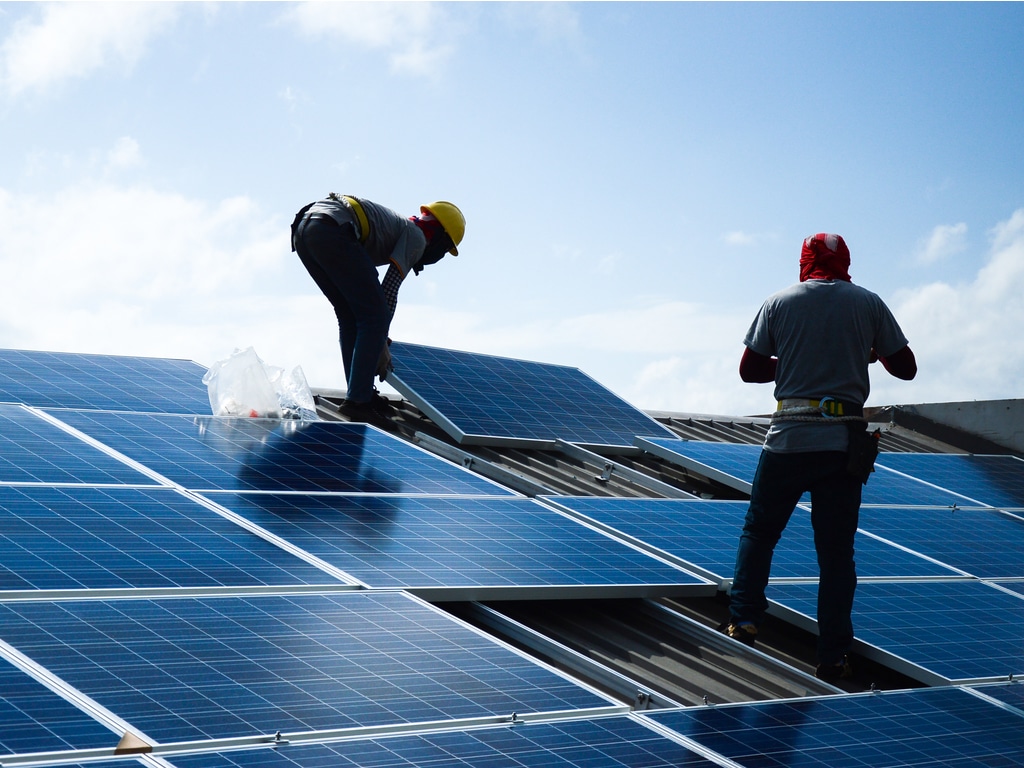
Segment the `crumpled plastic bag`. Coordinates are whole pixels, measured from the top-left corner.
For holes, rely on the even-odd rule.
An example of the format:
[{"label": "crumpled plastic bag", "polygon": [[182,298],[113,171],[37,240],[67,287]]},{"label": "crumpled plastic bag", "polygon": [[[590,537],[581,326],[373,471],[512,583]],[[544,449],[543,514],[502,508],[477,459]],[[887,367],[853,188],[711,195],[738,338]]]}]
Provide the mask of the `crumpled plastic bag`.
[{"label": "crumpled plastic bag", "polygon": [[212,414],[216,416],[239,416],[314,420],[318,419],[312,394],[300,366],[286,376],[284,369],[265,365],[252,346],[243,350],[235,350],[229,358],[217,362],[209,368],[202,381],[207,385]]}]

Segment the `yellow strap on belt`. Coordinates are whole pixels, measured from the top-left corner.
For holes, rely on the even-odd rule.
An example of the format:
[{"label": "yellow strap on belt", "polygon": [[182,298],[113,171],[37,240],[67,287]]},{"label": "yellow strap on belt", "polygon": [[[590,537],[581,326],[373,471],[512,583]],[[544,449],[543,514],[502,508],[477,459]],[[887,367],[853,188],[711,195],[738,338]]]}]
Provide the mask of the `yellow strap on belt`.
[{"label": "yellow strap on belt", "polygon": [[830,397],[821,400],[787,399],[783,401],[777,401],[777,410],[780,411],[793,408],[815,408],[819,409],[824,413],[830,416],[845,416],[842,402]]},{"label": "yellow strap on belt", "polygon": [[360,242],[365,243],[368,238],[370,228],[368,220],[359,200],[354,197],[342,194],[341,198],[349,207],[353,212],[357,220],[360,231]]}]

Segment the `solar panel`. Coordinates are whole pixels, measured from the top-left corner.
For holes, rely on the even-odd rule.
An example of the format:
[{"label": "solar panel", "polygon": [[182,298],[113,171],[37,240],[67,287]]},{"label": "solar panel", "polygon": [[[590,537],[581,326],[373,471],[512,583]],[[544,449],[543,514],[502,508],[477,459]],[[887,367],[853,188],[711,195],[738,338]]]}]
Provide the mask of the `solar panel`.
[{"label": "solar panel", "polygon": [[[754,445],[691,441],[677,439],[643,438],[635,441],[638,446],[653,454],[710,478],[727,486],[749,494],[762,448]],[[862,504],[897,504],[939,506],[963,505],[968,499],[876,465],[876,470],[862,489]],[[802,501],[809,502],[809,495],[805,494]]]},{"label": "solar panel", "polygon": [[1024,577],[1024,520],[990,509],[967,508],[863,507],[860,514],[860,528],[940,561],[980,578]]},{"label": "solar panel", "polygon": [[[737,548],[748,504],[744,501],[713,501],[600,497],[549,497],[551,503],[563,506],[646,544],[670,557],[675,558],[723,581],[732,578]],[[858,532],[855,545],[858,574],[863,577],[957,576],[953,570]],[[818,578],[818,570],[809,513],[799,508],[794,514],[775,551],[772,563],[772,578]]]},{"label": "solar panel", "polygon": [[1024,461],[1013,456],[943,454],[928,454],[889,453],[880,455],[877,463],[923,481],[945,488],[970,499],[976,503],[995,507],[1024,508]]},{"label": "solar panel", "polygon": [[120,737],[96,720],[3,659],[0,659],[0,760],[4,760],[6,754],[49,752],[78,749],[111,748],[116,745]]},{"label": "solar panel", "polygon": [[[862,584],[857,587],[853,615],[856,640],[866,645],[865,652],[924,682],[931,684],[989,678],[1003,678],[1024,673],[1024,599],[974,580]],[[771,584],[766,597],[810,620],[816,612],[816,586],[802,584]],[[883,652],[876,655],[871,648]]]},{"label": "solar panel", "polygon": [[849,768],[911,766],[915,768],[965,768],[969,766],[1008,766],[1024,764],[1024,717],[983,701],[960,687],[937,688],[738,705],[727,705],[644,713],[643,717],[661,724],[743,766],[799,766],[803,768]]},{"label": "solar panel", "polygon": [[28,590],[105,589],[322,584],[337,584],[338,580],[171,488],[66,487],[0,486],[0,590]]},{"label": "solar panel", "polygon": [[1024,684],[1018,681],[991,685],[981,685],[970,688],[971,690],[986,697],[994,699],[1013,708],[1022,715],[1024,715]]},{"label": "solar panel", "polygon": [[461,444],[476,444],[549,447],[558,439],[591,447],[632,448],[636,435],[672,436],[669,430],[576,368],[396,342],[390,347],[395,369],[387,381]]},{"label": "solar panel", "polygon": [[52,407],[180,413],[210,413],[210,406],[207,388],[201,381],[207,369],[194,362],[170,359],[12,350],[0,350],[0,401],[16,402],[43,408]]},{"label": "solar panel", "polygon": [[527,498],[513,498],[328,496],[249,494],[208,494],[211,499],[359,579],[369,587],[455,590],[473,588],[477,600],[480,588],[491,588],[495,594],[522,599],[535,590],[605,588],[604,595],[635,596],[678,592],[680,585],[708,585],[705,581],[665,563]]},{"label": "solar panel", "polygon": [[626,717],[608,717],[599,719],[522,725],[321,744],[297,744],[277,749],[244,750],[169,758],[175,768],[309,768],[316,766],[339,768],[421,768],[432,766],[439,768],[591,768],[667,768],[716,765],[681,745]]},{"label": "solar panel", "polygon": [[1020,595],[1024,596],[1024,582],[1018,581],[1002,581],[997,584],[1003,588]]},{"label": "solar panel", "polygon": [[508,490],[406,442],[364,424],[353,423],[83,411],[54,411],[52,415],[175,483],[193,490],[286,491],[391,494],[462,494],[513,495]]},{"label": "solar panel", "polygon": [[609,707],[611,701],[403,593],[358,591],[327,595],[57,601],[0,603],[0,637],[129,724],[148,743],[186,741],[475,717]]},{"label": "solar panel", "polygon": [[152,480],[143,474],[61,429],[21,406],[0,403],[0,482],[40,483],[135,484],[152,484]]}]

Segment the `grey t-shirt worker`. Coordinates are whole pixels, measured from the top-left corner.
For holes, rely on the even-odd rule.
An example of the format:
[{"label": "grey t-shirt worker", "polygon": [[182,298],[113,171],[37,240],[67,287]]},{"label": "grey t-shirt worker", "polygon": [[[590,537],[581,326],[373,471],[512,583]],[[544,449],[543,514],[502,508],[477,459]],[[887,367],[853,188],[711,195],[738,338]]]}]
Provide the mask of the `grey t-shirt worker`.
[{"label": "grey t-shirt worker", "polygon": [[878,296],[852,283],[849,273],[850,253],[841,236],[822,233],[806,238],[801,251],[800,282],[767,298],[746,336],[739,374],[745,382],[774,382],[778,406],[761,453],[738,548],[730,598],[730,621],[724,629],[731,638],[753,645],[767,606],[765,595],[774,550],[802,494],[810,492],[812,525],[819,570],[817,676],[832,683],[852,674],[847,655],[853,639],[852,608],[857,579],[854,558],[854,540],[858,522],[862,480],[848,466],[847,451],[852,429],[864,432],[863,407],[869,392],[868,366],[877,359],[893,375],[907,380],[916,376],[916,361],[893,315]]},{"label": "grey t-shirt worker", "polygon": [[[778,359],[775,375],[775,399],[779,402],[801,399],[819,401],[829,396],[846,405],[862,407],[868,397],[870,386],[868,369],[872,354],[887,358],[907,346],[908,342],[890,310],[875,293],[840,278],[814,278],[798,283],[769,297],[761,307],[744,340],[746,348],[764,357]],[[772,423],[764,449],[782,452],[817,450],[847,450],[848,436],[842,422],[820,423],[793,420]]]}]

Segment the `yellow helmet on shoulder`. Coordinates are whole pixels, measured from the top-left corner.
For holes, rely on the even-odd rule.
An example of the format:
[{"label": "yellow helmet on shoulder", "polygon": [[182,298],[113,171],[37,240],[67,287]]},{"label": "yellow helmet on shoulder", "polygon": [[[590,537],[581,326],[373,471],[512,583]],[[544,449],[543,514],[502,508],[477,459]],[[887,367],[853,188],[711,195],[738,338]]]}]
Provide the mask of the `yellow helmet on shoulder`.
[{"label": "yellow helmet on shoulder", "polygon": [[458,207],[448,201],[437,201],[427,205],[421,205],[421,213],[432,215],[441,225],[453,242],[453,246],[448,252],[457,257],[458,253],[457,247],[465,235],[465,220],[464,216]]}]

